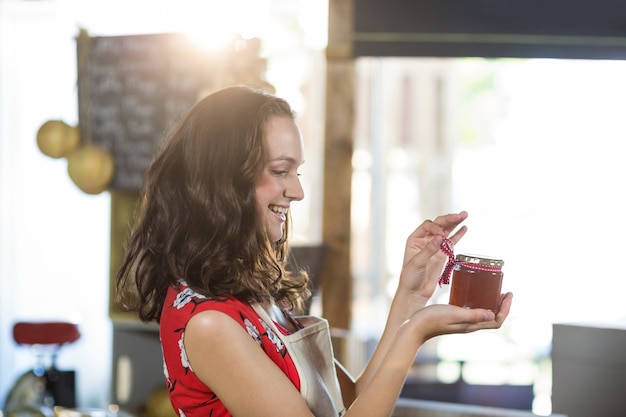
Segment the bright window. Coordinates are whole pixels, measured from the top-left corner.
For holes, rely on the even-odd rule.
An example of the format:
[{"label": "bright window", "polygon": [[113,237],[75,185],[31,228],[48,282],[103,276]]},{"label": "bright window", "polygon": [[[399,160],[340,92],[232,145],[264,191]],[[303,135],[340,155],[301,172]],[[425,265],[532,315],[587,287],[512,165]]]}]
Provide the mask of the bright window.
[{"label": "bright window", "polygon": [[[626,312],[620,300],[622,284],[616,259],[626,248],[623,238],[626,226],[620,219],[626,204],[621,196],[626,167],[622,160],[626,150],[626,126],[623,121],[626,92],[626,62],[616,61],[362,58],[357,63],[357,125],[355,139],[353,202],[353,249],[355,284],[354,331],[364,339],[377,337],[398,276],[405,237],[422,221],[443,212],[467,210],[469,232],[455,250],[496,256],[505,260],[505,289],[515,292],[513,311],[502,331],[439,338],[424,348],[420,355],[435,355],[444,360],[465,360],[464,379],[476,383],[535,383],[535,413],[546,414],[550,411],[549,357],[552,322],[626,321]],[[435,293],[436,302],[448,302],[448,288],[442,288]],[[447,378],[442,367],[441,379]]]}]

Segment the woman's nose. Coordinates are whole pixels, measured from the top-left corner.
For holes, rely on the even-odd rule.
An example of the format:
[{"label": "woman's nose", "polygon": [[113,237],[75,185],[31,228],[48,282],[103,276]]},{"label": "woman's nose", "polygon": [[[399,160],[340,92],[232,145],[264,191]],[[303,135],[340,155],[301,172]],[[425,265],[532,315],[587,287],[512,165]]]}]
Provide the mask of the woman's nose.
[{"label": "woman's nose", "polygon": [[285,195],[289,198],[296,201],[301,201],[304,197],[304,193],[299,177],[295,176],[289,183],[285,191]]}]

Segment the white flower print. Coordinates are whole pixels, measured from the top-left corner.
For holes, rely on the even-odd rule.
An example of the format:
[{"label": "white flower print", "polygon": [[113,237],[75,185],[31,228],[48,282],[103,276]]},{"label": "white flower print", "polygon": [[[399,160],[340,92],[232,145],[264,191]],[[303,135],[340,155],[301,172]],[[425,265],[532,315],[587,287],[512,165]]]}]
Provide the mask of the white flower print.
[{"label": "white flower print", "polygon": [[193,371],[188,360],[184,346],[184,332],[182,332],[178,344],[180,351],[181,364],[183,368],[191,370],[193,373]]},{"label": "white flower print", "polygon": [[260,320],[266,332],[269,339],[275,346],[277,350],[277,352],[281,352],[284,348],[284,345],[282,341],[269,327],[263,320]]},{"label": "white flower print", "polygon": [[244,322],[245,326],[248,333],[261,347],[262,345],[261,336],[259,330],[246,318],[245,317]]},{"label": "white flower print", "polygon": [[173,307],[175,307],[179,310],[183,308],[187,304],[192,301],[193,298],[205,299],[206,297],[198,293],[187,287],[181,291],[177,294],[176,298],[173,303]]},{"label": "white flower print", "polygon": [[179,407],[178,412],[179,417],[186,417],[185,413],[180,408]]},{"label": "white flower print", "polygon": [[169,376],[169,372],[165,361],[163,358],[163,372],[167,383],[169,384],[170,381]]}]

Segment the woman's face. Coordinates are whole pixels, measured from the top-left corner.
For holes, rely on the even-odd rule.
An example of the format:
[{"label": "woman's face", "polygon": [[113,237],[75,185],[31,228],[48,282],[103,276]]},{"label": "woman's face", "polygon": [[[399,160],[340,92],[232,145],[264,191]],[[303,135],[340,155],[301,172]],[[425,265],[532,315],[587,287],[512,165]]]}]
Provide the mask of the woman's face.
[{"label": "woman's face", "polygon": [[264,166],[256,182],[256,193],[257,205],[262,217],[266,222],[268,233],[272,241],[278,241],[282,237],[284,224],[286,220],[286,215],[292,201],[299,201],[305,196],[298,175],[298,170],[303,161],[303,147],[301,134],[294,121],[289,116],[272,116],[266,124],[263,136],[263,142],[265,158]]}]

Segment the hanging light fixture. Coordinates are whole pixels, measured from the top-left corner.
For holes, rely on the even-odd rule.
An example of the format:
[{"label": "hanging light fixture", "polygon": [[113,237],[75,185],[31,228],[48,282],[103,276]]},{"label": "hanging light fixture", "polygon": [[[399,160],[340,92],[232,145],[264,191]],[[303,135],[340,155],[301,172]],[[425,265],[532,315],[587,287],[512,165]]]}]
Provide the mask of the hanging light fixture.
[{"label": "hanging light fixture", "polygon": [[65,157],[79,146],[80,136],[77,128],[72,126],[61,120],[49,120],[42,124],[37,133],[37,144],[41,152],[50,157],[55,158]]}]

